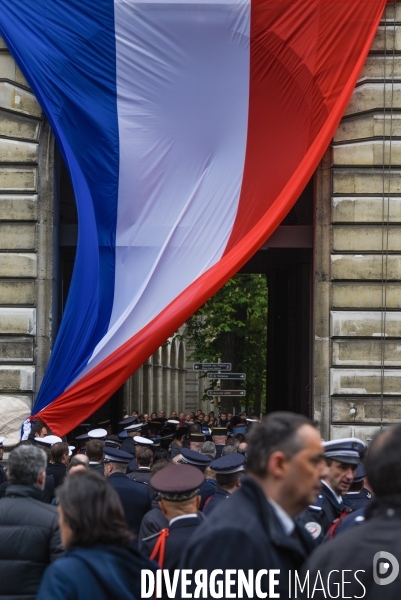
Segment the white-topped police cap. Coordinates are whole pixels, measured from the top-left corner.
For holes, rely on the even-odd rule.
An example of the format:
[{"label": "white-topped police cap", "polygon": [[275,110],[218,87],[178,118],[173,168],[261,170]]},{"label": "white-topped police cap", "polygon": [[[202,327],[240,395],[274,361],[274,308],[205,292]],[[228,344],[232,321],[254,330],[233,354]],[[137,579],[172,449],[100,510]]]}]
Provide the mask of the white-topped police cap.
[{"label": "white-topped police cap", "polygon": [[103,462],[114,462],[118,463],[127,464],[133,459],[133,455],[127,452],[119,450],[120,449],[109,447],[104,447],[104,457]]},{"label": "white-topped police cap", "polygon": [[94,429],[88,432],[88,436],[92,439],[102,439],[106,437],[107,435],[107,430],[106,430],[102,428],[96,428],[98,429]]},{"label": "white-topped police cap", "polygon": [[5,437],[0,437],[0,448],[2,448],[5,440]]},{"label": "white-topped police cap", "polygon": [[48,447],[50,447],[57,443],[62,442],[62,440],[59,436],[53,435],[48,435],[42,438],[39,437],[35,438],[35,443],[41,445]]},{"label": "white-topped police cap", "polygon": [[154,445],[154,442],[150,439],[139,436],[137,436],[133,438],[133,441],[135,445],[146,447],[150,447]]},{"label": "white-topped police cap", "polygon": [[124,430],[129,431],[133,431],[138,430],[138,431],[142,429],[144,425],[141,423],[137,423],[129,425],[126,427],[124,427]]},{"label": "white-topped police cap", "polygon": [[239,472],[244,470],[245,460],[246,462],[245,456],[239,453],[234,453],[219,458],[214,460],[210,463],[210,468],[218,474],[230,474]]},{"label": "white-topped police cap", "polygon": [[351,464],[358,465],[360,462],[360,458],[362,454],[366,449],[366,444],[361,440],[357,438],[343,438],[341,439],[333,440],[323,443],[324,451],[324,456],[327,458],[332,459],[345,464]]}]

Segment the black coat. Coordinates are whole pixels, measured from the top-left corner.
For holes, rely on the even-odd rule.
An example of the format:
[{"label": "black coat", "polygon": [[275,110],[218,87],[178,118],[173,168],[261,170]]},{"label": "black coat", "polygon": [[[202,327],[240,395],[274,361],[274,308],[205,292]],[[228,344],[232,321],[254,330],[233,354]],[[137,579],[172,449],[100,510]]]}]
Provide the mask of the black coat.
[{"label": "black coat", "polygon": [[[377,552],[391,553],[401,565],[401,537],[399,533],[401,526],[401,497],[387,499],[373,499],[366,511],[366,520],[355,529],[350,530],[322,545],[312,553],[303,570],[309,570],[309,579],[313,584],[319,571],[325,586],[326,597],[322,591],[316,590],[313,596],[314,600],[329,598],[327,582],[329,572],[335,570],[330,577],[331,587],[330,592],[334,598],[337,590],[341,588],[342,571],[347,570],[345,574],[345,581],[351,581],[344,586],[344,594],[339,597],[362,597],[366,600],[398,600],[401,596],[401,579],[399,575],[392,584],[378,585],[373,578],[374,558]],[[365,595],[362,585],[355,579],[354,573],[358,570],[357,577],[367,590]],[[378,573],[380,580],[388,576]],[[376,564],[376,572],[380,562],[387,562],[383,559]],[[305,575],[301,574],[301,579],[305,580]],[[336,587],[335,583],[340,583],[340,587]],[[307,597],[305,591],[303,597]]]},{"label": "black coat", "polygon": [[[253,568],[255,575],[258,570],[280,569],[279,584],[275,589],[284,598],[289,598],[288,583],[288,572],[300,569],[303,563],[314,546],[313,539],[300,527],[296,526],[296,536],[287,536],[272,507],[255,481],[246,477],[242,481],[241,488],[233,494],[213,512],[213,527],[207,519],[187,545],[180,564],[180,569],[207,569],[209,573],[215,569],[243,569],[247,575]],[[268,577],[263,576],[261,582],[262,592],[269,593]]]},{"label": "black coat", "polygon": [[147,511],[150,510],[150,503],[148,490],[146,485],[142,483],[131,481],[126,474],[119,472],[111,474],[108,479],[113,488],[117,491],[121,501],[127,522],[131,530],[138,535],[142,519]]},{"label": "black coat", "polygon": [[98,474],[104,475],[104,467],[102,463],[92,462],[90,463],[89,464],[89,469],[95,471],[100,473]]},{"label": "black coat", "polygon": [[5,497],[0,500],[0,599],[15,600],[30,600],[35,598],[45,568],[50,562],[63,555],[58,524],[58,516],[56,508],[40,500],[42,490],[34,486],[8,485]]},{"label": "black coat", "polygon": [[327,486],[323,484],[322,488],[315,505],[311,505],[304,511],[296,517],[296,522],[307,530],[317,543],[321,543],[332,524],[343,515],[344,511],[352,512],[353,508],[353,504],[343,495],[343,503],[339,503],[333,494]]},{"label": "black coat", "polygon": [[203,513],[207,516],[218,506],[224,501],[230,497],[230,493],[222,489],[217,486],[214,493],[206,502],[203,509]]},{"label": "black coat", "polygon": [[53,477],[54,481],[54,488],[56,488],[63,483],[64,479],[66,475],[66,465],[60,462],[56,462],[48,465],[46,471],[46,475]]},{"label": "black coat", "polygon": [[[54,478],[50,476],[46,475],[45,482],[45,487],[43,490],[39,490],[37,498],[42,501],[46,503],[51,504],[54,497]],[[2,484],[0,486],[0,498],[5,497],[7,488],[12,484],[7,480]]]}]

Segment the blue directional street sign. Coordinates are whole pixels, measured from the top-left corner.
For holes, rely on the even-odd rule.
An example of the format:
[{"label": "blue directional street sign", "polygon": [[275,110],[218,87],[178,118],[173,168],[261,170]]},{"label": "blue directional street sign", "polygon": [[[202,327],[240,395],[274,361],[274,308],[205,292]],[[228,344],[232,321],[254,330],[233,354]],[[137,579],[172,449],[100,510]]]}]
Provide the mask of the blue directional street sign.
[{"label": "blue directional street sign", "polygon": [[246,396],[246,391],[244,390],[207,390],[207,396]]},{"label": "blue directional street sign", "polygon": [[246,374],[244,373],[216,373],[210,372],[212,373],[207,373],[207,378],[211,379],[228,380],[245,380],[246,378]]},{"label": "blue directional street sign", "polygon": [[193,368],[195,370],[202,370],[206,371],[210,370],[214,370],[231,371],[232,366],[231,363],[194,363]]}]

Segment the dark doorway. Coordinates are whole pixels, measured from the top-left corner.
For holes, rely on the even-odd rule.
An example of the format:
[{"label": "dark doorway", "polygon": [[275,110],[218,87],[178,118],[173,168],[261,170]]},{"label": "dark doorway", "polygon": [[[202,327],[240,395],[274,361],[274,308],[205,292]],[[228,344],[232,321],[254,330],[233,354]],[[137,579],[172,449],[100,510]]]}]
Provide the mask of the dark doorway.
[{"label": "dark doorway", "polygon": [[286,410],[311,416],[311,361],[312,296],[313,226],[314,203],[313,180],[311,180],[295,205],[279,227],[264,246],[243,267],[240,272],[247,273],[265,273],[267,278],[268,296],[267,369],[266,376],[266,412]]}]

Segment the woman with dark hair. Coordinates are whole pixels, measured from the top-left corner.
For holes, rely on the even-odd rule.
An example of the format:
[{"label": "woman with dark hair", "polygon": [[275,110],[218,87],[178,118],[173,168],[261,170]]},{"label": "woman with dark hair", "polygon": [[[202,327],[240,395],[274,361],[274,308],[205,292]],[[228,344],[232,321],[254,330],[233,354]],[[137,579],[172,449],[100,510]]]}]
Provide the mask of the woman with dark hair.
[{"label": "woman with dark hair", "polygon": [[119,497],[115,491],[102,476],[93,471],[71,474],[58,489],[58,503],[60,531],[63,544],[67,551],[65,556],[51,564],[46,570],[36,600],[86,600],[91,597],[97,600],[108,600],[113,597],[122,600],[138,600],[141,596],[140,584],[141,569],[154,569],[154,565],[130,546],[132,536],[127,527]]}]

